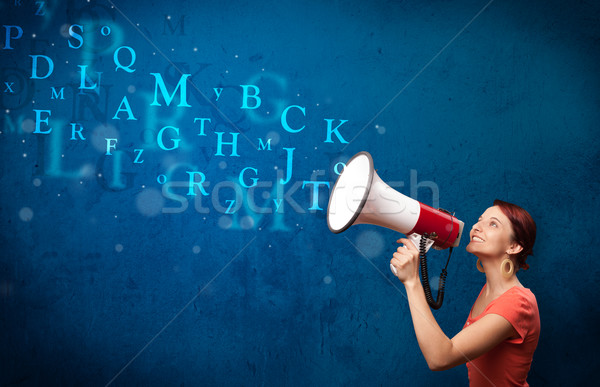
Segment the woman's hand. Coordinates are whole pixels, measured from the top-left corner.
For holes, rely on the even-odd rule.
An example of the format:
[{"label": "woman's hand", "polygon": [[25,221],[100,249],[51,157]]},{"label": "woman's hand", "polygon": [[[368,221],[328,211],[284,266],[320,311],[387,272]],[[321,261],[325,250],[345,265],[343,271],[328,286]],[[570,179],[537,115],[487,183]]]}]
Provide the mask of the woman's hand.
[{"label": "woman's hand", "polygon": [[398,247],[391,260],[390,263],[395,269],[395,274],[405,286],[419,282],[419,251],[410,239],[402,238],[397,241],[397,243],[403,243],[403,245]]}]

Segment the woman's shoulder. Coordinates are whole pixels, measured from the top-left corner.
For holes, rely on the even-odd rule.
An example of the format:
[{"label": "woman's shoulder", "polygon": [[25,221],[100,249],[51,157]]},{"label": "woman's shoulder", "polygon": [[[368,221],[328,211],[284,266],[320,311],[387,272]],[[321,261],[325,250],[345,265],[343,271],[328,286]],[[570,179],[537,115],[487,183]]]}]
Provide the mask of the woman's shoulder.
[{"label": "woman's shoulder", "polygon": [[503,306],[518,310],[527,315],[539,315],[537,300],[533,292],[528,288],[516,285],[508,290],[496,300],[499,307]]},{"label": "woman's shoulder", "polygon": [[537,301],[535,295],[530,289],[525,287],[521,285],[516,285],[508,290],[505,294],[513,298],[521,299],[530,303],[533,303],[537,305]]},{"label": "woman's shoulder", "polygon": [[493,313],[499,314],[506,318],[516,330],[519,336],[514,343],[519,343],[527,338],[527,342],[537,342],[540,330],[540,317],[537,302],[534,294],[530,289],[520,286],[515,286],[507,291],[503,296],[501,301],[489,310]]}]

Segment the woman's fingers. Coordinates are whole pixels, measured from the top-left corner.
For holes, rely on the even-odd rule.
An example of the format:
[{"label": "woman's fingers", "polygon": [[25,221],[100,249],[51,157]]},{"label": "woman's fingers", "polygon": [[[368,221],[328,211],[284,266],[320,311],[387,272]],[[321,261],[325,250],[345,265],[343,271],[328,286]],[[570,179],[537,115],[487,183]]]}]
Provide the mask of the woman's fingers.
[{"label": "woman's fingers", "polygon": [[397,253],[394,253],[390,263],[400,269],[404,268],[410,261],[410,256],[405,255]]},{"label": "woman's fingers", "polygon": [[396,252],[394,252],[394,254],[398,254],[404,256],[408,259],[417,259],[418,257],[418,252],[412,251],[408,249],[403,246],[401,246],[397,248]]},{"label": "woman's fingers", "polygon": [[412,267],[415,266],[411,263],[412,257],[406,253],[402,254],[397,252],[393,254],[393,258],[391,259],[390,264],[391,269],[395,276],[399,278],[403,283],[407,278],[411,277]]},{"label": "woman's fingers", "polygon": [[404,245],[400,247],[404,247],[409,250],[413,250],[418,252],[418,250],[414,244],[410,239],[406,238],[401,238],[397,240],[397,243],[401,243]]}]

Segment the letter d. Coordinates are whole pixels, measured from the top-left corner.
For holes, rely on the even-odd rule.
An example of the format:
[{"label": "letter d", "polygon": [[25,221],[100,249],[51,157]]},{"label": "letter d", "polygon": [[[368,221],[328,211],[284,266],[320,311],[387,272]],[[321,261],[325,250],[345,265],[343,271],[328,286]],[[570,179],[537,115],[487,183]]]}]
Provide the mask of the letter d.
[{"label": "letter d", "polygon": [[[32,59],[32,74],[30,78],[31,79],[43,79],[47,78],[52,74],[54,67],[54,65],[52,59],[47,56],[43,55],[29,55]],[[38,58],[42,58],[46,60],[48,64],[48,70],[47,74],[43,76],[39,76],[37,73],[38,65]]]}]

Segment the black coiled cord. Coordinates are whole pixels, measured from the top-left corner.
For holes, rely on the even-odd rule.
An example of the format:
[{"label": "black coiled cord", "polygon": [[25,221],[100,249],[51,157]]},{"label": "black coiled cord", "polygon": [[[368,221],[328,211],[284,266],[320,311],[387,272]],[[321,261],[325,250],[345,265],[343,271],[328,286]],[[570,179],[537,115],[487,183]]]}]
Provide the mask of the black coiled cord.
[{"label": "black coiled cord", "polygon": [[435,310],[439,309],[442,305],[444,297],[445,287],[445,283],[447,275],[447,268],[452,252],[452,247],[449,248],[449,256],[446,265],[440,274],[437,298],[434,302],[430,286],[427,266],[426,247],[427,239],[429,239],[429,234],[425,233],[420,240],[419,253],[419,257],[422,282],[426,299],[431,308]]}]

